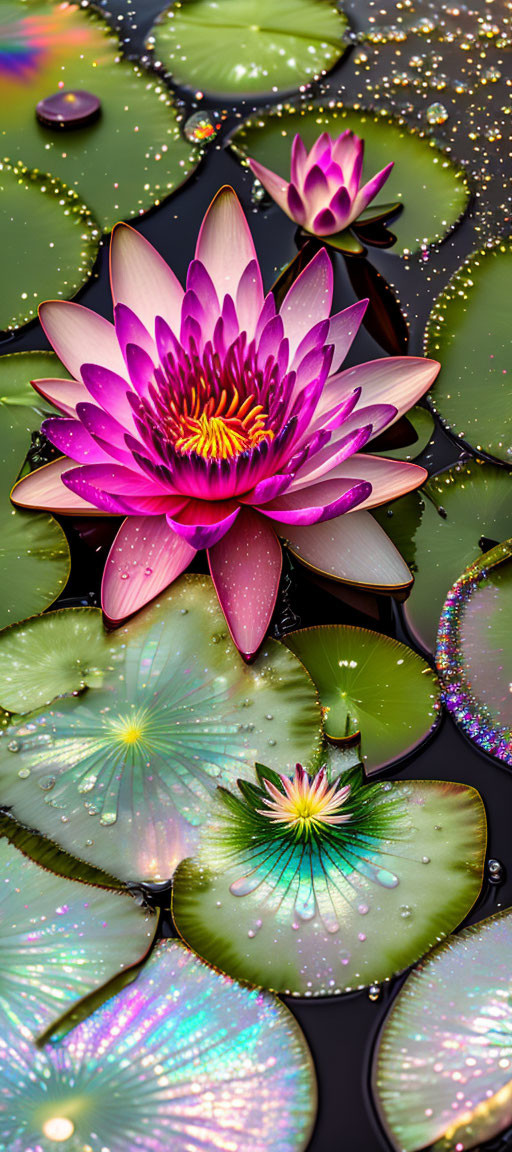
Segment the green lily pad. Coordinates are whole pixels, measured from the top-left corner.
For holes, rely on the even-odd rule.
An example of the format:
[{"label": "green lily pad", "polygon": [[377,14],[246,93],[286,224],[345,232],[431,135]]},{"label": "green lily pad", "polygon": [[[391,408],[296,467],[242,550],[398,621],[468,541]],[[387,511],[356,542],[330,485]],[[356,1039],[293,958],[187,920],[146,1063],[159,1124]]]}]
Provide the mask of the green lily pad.
[{"label": "green lily pad", "polygon": [[294,632],[286,637],[286,643],[308,670],[318,689],[324,712],[324,724],[327,737],[334,742],[353,740],[360,733],[362,757],[367,773],[372,774],[409,753],[429,735],[439,719],[439,688],[435,674],[426,662],[408,647],[389,637],[360,628],[334,625],[308,628]]},{"label": "green lily pad", "polygon": [[510,962],[512,943],[512,914],[509,910],[473,925],[436,947],[410,975],[394,1002],[379,1039],[373,1070],[373,1089],[380,1117],[393,1148],[403,1152],[417,1152],[426,1148],[438,1152],[487,1147],[487,1142],[511,1125]]},{"label": "green lily pad", "polygon": [[316,762],[320,742],[321,716],[314,686],[301,664],[283,645],[269,639],[257,660],[247,667],[232,643],[210,579],[192,576],[183,578],[111,638],[121,654],[99,688],[90,688],[78,697],[69,696],[12,724],[0,739],[0,796],[17,821],[38,831],[71,854],[125,881],[168,881],[180,859],[193,853],[201,824],[210,817],[211,798],[218,784],[231,785],[238,776],[253,777],[255,760],[265,757],[272,764],[293,763],[299,755],[305,763]]},{"label": "green lily pad", "polygon": [[[327,775],[307,779],[296,772],[291,805],[284,786],[291,782],[259,765],[257,786],[240,783],[240,796],[220,790],[217,805],[201,836],[199,854],[178,867],[173,888],[173,913],[180,935],[201,957],[232,976],[277,992],[303,996],[330,996],[389,979],[415,961],[465,917],[480,891],[486,839],[484,806],[477,792],[458,784],[427,781],[366,784],[361,766],[338,775],[335,752]],[[322,797],[337,789],[324,812]],[[313,815],[304,816],[310,796]]]},{"label": "green lily pad", "polygon": [[50,353],[29,352],[3,356],[0,361],[0,413],[2,432],[2,447],[0,453],[0,580],[2,591],[0,606],[0,626],[4,627],[46,609],[63,590],[69,576],[70,558],[66,537],[56,520],[48,514],[14,509],[10,501],[9,493],[23,465],[31,440],[31,432],[39,429],[43,413],[51,411],[51,405],[41,400],[29,383],[30,379],[55,375],[58,359]]},{"label": "green lily pad", "polygon": [[493,249],[484,249],[472,254],[457,272],[444,292],[438,297],[427,328],[425,342],[426,354],[440,360],[442,369],[429,398],[442,421],[452,432],[475,448],[512,465],[512,426],[509,301],[512,288],[512,247],[504,243]]},{"label": "green lily pad", "polygon": [[404,421],[411,426],[411,435],[410,442],[395,448],[391,447],[386,443],[382,443],[392,435],[394,426],[390,428],[388,433],[384,432],[378,439],[378,445],[373,453],[374,444],[370,441],[367,450],[371,453],[405,461],[412,461],[418,458],[425,450],[432,439],[435,429],[434,419],[430,411],[422,406],[417,405],[408,411]]},{"label": "green lily pad", "polygon": [[479,558],[482,552],[512,535],[512,477],[503,467],[476,460],[458,465],[430,479],[422,489],[399,499],[387,510],[375,509],[374,514],[398,548],[414,575],[414,585],[404,608],[407,623],[416,640],[427,650],[434,651],[441,612],[450,588],[464,568]]},{"label": "green lily pad", "polygon": [[173,5],[156,25],[147,44],[154,46],[156,58],[167,66],[177,84],[219,95],[258,95],[289,91],[324,74],[340,59],[346,48],[342,38],[348,23],[346,17],[328,0],[283,0],[278,7],[270,0],[221,0],[184,0]]},{"label": "green lily pad", "polygon": [[333,108],[313,103],[301,106],[300,110],[288,105],[258,113],[231,136],[232,147],[243,160],[250,156],[289,180],[291,145],[297,132],[309,149],[320,133],[326,131],[335,137],[349,128],[365,140],[365,158],[363,179],[368,179],[393,160],[394,167],[386,183],[386,191],[390,199],[403,204],[403,210],[391,226],[398,242],[393,251],[408,254],[427,244],[441,240],[457,222],[467,207],[469,200],[469,192],[465,175],[431,140],[390,115],[346,108],[340,102]]},{"label": "green lily pad", "polygon": [[451,589],[442,613],[438,637],[436,660],[440,675],[444,702],[455,720],[470,738],[485,751],[512,766],[512,649],[510,643],[512,632],[512,540],[491,550],[467,569]]},{"label": "green lily pad", "polygon": [[273,996],[256,993],[220,976],[192,955],[182,944],[165,939],[154,950],[134,981],[107,1001],[60,1042],[39,1048],[30,1043],[15,1012],[0,1015],[4,1059],[0,1076],[3,1105],[0,1121],[0,1143],[12,1152],[34,1147],[40,1152],[55,1152],[56,1145],[72,1152],[90,1148],[119,1150],[138,1148],[155,1152],[201,1152],[224,1148],[236,1152],[304,1152],[309,1143],[316,1110],[316,1083],[313,1063],[304,1037],[289,1009]]},{"label": "green lily pad", "polygon": [[20,163],[13,165],[0,161],[0,239],[3,271],[0,288],[0,330],[16,329],[36,316],[38,306],[44,299],[71,298],[89,277],[97,254],[100,231],[89,211],[74,192],[55,179],[27,169]]},{"label": "green lily pad", "polygon": [[5,838],[0,838],[0,868],[2,876],[0,903],[0,1007],[7,1014],[14,1012],[33,1037],[45,1030],[78,1002],[122,971],[136,963],[146,954],[156,933],[157,917],[141,909],[129,894],[92,888],[46,871],[24,855]]},{"label": "green lily pad", "polygon": [[84,689],[101,687],[105,676],[122,657],[122,649],[104,628],[101,610],[93,608],[70,608],[44,614],[17,624],[0,632],[0,707],[12,713],[28,713],[66,694],[76,694]]},{"label": "green lily pad", "polygon": [[[2,21],[9,43],[13,45],[12,65],[0,69],[0,100],[3,110],[0,132],[0,154],[56,176],[80,193],[104,228],[109,229],[119,220],[135,216],[158,203],[185,180],[200,159],[200,151],[184,139],[171,95],[155,76],[120,57],[119,41],[99,15],[84,11],[77,3],[54,3],[43,0],[15,3],[9,0],[2,6]],[[83,127],[44,127],[35,117],[36,103],[61,89],[89,91],[101,99],[101,114],[95,122]]]}]

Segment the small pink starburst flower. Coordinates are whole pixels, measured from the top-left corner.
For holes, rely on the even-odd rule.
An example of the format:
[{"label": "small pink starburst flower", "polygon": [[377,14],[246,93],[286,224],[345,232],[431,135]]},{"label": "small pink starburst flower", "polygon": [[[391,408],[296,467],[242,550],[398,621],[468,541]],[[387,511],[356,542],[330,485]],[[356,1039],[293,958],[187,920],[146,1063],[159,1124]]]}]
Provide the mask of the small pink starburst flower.
[{"label": "small pink starburst flower", "polygon": [[266,817],[271,821],[288,829],[296,831],[299,835],[321,830],[323,826],[335,826],[345,823],[350,819],[351,812],[342,811],[351,791],[350,785],[340,786],[338,780],[330,786],[325,768],[321,768],[314,777],[310,777],[301,765],[297,764],[293,779],[280,775],[282,789],[267,779],[263,780],[264,787],[268,795],[264,799],[265,808],[257,809],[258,814]]},{"label": "small pink starburst flower", "polygon": [[[124,517],[106,562],[102,585],[102,608],[114,625],[137,611],[176,579],[200,549],[207,549],[211,575],[234,642],[246,659],[255,655],[267,631],[277,597],[282,563],[280,536],[301,551],[307,536],[307,562],[324,570],[333,556],[347,556],[365,584],[389,582],[390,556],[412,580],[401,558],[368,510],[419,486],[428,474],[416,465],[363,454],[359,451],[411,406],[431,385],[439,369],[437,362],[415,357],[390,357],[338,372],[356,334],[367,302],[359,302],[331,317],[333,282],[331,262],[322,248],[291,286],[278,311],[272,292],[265,296],[253,241],[238,199],[230,187],[220,190],[203,221],[185,290],[159,254],[136,230],[118,224],[111,242],[111,277],[115,324],[77,304],[56,300],[41,305],[40,318],[47,336],[72,378],[33,381],[34,387],[63,414],[46,420],[42,430],[63,456],[23,478],[12,491],[15,505],[74,516],[105,515]],[[341,525],[358,514],[346,534]]]},{"label": "small pink starburst flower", "polygon": [[[365,184],[361,185],[364,150],[364,141],[351,131],[347,130],[334,140],[326,131],[319,136],[308,153],[300,135],[295,136],[291,153],[290,183],[252,158],[248,160],[251,170],[269,194],[289,217],[308,232],[321,238],[331,236],[345,230],[365,212],[366,223],[373,219],[367,208],[387,180],[393,166],[392,162]],[[375,210],[375,219],[380,215],[379,209]]]}]

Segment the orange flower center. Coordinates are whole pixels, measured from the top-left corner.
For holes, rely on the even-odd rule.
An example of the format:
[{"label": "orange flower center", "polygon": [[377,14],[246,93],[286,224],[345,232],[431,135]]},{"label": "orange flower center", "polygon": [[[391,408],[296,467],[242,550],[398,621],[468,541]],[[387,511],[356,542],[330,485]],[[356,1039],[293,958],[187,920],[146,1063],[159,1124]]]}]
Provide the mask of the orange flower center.
[{"label": "orange flower center", "polygon": [[274,432],[266,427],[268,418],[261,405],[256,403],[253,394],[241,401],[235,388],[229,404],[227,392],[223,390],[217,402],[211,396],[205,403],[194,388],[184,411],[171,413],[171,420],[175,437],[173,447],[182,454],[193,452],[207,459],[229,459],[255,447],[264,440],[273,440]]}]

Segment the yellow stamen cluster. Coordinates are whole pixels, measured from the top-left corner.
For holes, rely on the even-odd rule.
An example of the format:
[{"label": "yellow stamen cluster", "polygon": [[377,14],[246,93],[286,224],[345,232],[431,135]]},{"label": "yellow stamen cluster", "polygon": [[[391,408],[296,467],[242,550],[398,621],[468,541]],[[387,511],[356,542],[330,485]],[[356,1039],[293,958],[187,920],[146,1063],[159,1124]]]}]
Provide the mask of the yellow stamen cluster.
[{"label": "yellow stamen cluster", "polygon": [[293,780],[281,775],[282,791],[267,779],[263,782],[268,795],[264,799],[265,808],[257,811],[273,822],[300,833],[307,833],[326,825],[336,826],[345,822],[350,818],[350,813],[340,811],[345,804],[350,792],[350,786],[339,787],[337,782],[329,786],[326,770],[322,769],[311,779],[301,766],[297,765]]},{"label": "yellow stamen cluster", "polygon": [[264,440],[273,440],[274,432],[267,428],[267,415],[260,404],[256,404],[254,395],[249,395],[242,402],[235,388],[229,403],[227,391],[223,389],[217,402],[211,396],[205,402],[197,389],[193,389],[183,411],[170,414],[175,435],[174,446],[182,454],[193,452],[207,459],[230,459],[256,446]]}]

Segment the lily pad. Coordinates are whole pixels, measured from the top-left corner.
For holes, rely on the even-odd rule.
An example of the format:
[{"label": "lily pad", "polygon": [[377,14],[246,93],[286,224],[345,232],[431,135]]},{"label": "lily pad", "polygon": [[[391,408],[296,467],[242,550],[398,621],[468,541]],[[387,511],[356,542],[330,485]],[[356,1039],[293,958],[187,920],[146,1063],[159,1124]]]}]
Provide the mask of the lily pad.
[{"label": "lily pad", "polygon": [[[434,420],[429,410],[418,405],[407,412],[407,416],[403,418],[380,436],[368,446],[369,453],[406,461],[412,461],[421,456],[433,438],[435,427]],[[399,446],[393,448],[393,430],[397,429],[396,436],[398,437],[404,426],[404,433],[399,439],[405,441]]]},{"label": "lily pad", "polygon": [[467,569],[451,589],[442,613],[438,638],[436,658],[442,686],[443,700],[456,721],[470,738],[485,751],[512,766],[512,651],[510,643],[512,632],[512,540],[490,551]]},{"label": "lily pad", "polygon": [[298,109],[288,105],[258,113],[231,136],[232,147],[243,160],[250,156],[288,180],[291,148],[295,133],[300,134],[307,148],[311,147],[321,132],[326,131],[336,137],[348,128],[365,140],[364,178],[368,179],[393,159],[394,167],[386,183],[386,194],[389,199],[403,204],[403,210],[392,225],[398,242],[393,250],[405,254],[442,239],[458,221],[468,205],[469,193],[465,175],[431,140],[390,115],[347,108],[339,102],[334,108],[314,103],[307,104]]},{"label": "lily pad", "polygon": [[478,559],[481,554],[512,535],[512,477],[503,467],[476,460],[460,464],[430,479],[422,489],[399,499],[387,510],[377,509],[373,513],[394,542],[414,574],[414,585],[404,609],[408,625],[415,639],[427,650],[434,651],[441,612],[450,588],[465,567]]},{"label": "lily pad", "polygon": [[27,169],[20,163],[13,165],[0,161],[0,241],[2,252],[2,276],[0,290],[0,330],[16,329],[36,316],[39,303],[48,298],[71,298],[88,279],[97,255],[100,231],[88,210],[76,194],[58,180]]},{"label": "lily pad", "polygon": [[84,689],[101,687],[105,676],[123,657],[121,646],[105,631],[101,610],[93,608],[70,608],[48,613],[22,622],[0,632],[0,707],[12,713],[28,713],[66,694],[76,694]]},{"label": "lily pad", "polygon": [[[238,979],[282,993],[304,996],[330,996],[389,979],[418,958],[465,917],[479,892],[485,852],[485,813],[479,794],[463,785],[430,781],[366,784],[361,766],[338,775],[337,754],[333,753],[328,777],[301,778],[293,817],[282,777],[259,765],[259,787],[241,782],[238,796],[219,789],[217,805],[202,834],[198,856],[179,865],[173,888],[173,914],[181,937],[204,959]],[[323,811],[321,795],[329,782],[329,790],[338,789]],[[316,815],[304,817],[309,795]],[[275,814],[282,804],[281,821]]]},{"label": "lily pad", "polygon": [[512,426],[509,299],[512,287],[512,247],[503,243],[493,249],[485,249],[472,254],[457,272],[444,292],[438,297],[429,321],[425,340],[426,354],[440,360],[442,369],[429,398],[444,424],[456,435],[477,449],[512,465]]},{"label": "lily pad", "polygon": [[510,1036],[512,1023],[510,996],[510,958],[512,946],[512,913],[508,910],[472,926],[443,942],[413,971],[396,998],[379,1039],[373,1074],[374,1092],[381,1120],[393,1147],[401,1152],[416,1152],[427,1147],[435,1152],[477,1148],[510,1126],[512,1118],[512,1070]]},{"label": "lily pad", "polygon": [[142,910],[131,896],[125,893],[103,891],[50,873],[24,855],[4,837],[0,836],[0,866],[2,878],[0,893],[0,1011],[16,1014],[26,1030],[34,1037],[46,1029],[76,1004],[125,969],[139,962],[151,946],[157,927],[157,917]]},{"label": "lily pad", "polygon": [[29,383],[31,378],[54,376],[58,360],[53,354],[30,352],[2,356],[0,362],[0,415],[2,423],[2,446],[0,454],[0,582],[2,589],[0,608],[0,626],[4,627],[47,608],[63,590],[69,576],[70,558],[66,537],[56,520],[46,513],[28,512],[14,509],[9,498],[9,493],[22,467],[31,443],[31,432],[39,429],[43,413],[51,410],[51,406],[39,398]]},{"label": "lily pad", "polygon": [[224,0],[219,4],[213,0],[184,0],[173,5],[156,25],[148,44],[154,47],[156,56],[171,72],[173,80],[180,85],[218,95],[258,95],[289,91],[324,74],[340,59],[346,48],[342,38],[348,24],[346,17],[328,0],[283,0],[278,7],[270,0]]},{"label": "lily pad", "polygon": [[312,1061],[302,1032],[288,1009],[273,996],[254,993],[212,971],[179,943],[167,940],[159,944],[134,982],[104,1004],[60,1042],[39,1049],[28,1041],[14,1012],[0,1019],[5,1057],[0,1074],[0,1089],[4,1105],[0,1119],[0,1142],[12,1152],[24,1152],[28,1147],[55,1152],[56,1142],[72,1152],[88,1148],[108,1148],[115,1152],[134,1147],[163,1152],[172,1145],[173,1152],[203,1152],[207,1149],[229,1148],[231,1152],[301,1152],[307,1147],[316,1112],[316,1084]]},{"label": "lily pad", "polygon": [[426,662],[408,647],[389,637],[360,628],[334,625],[308,628],[294,632],[286,637],[286,643],[304,664],[317,686],[324,711],[324,724],[327,737],[334,742],[354,740],[360,732],[362,757],[367,773],[372,774],[409,753],[429,735],[439,719],[439,688],[435,674]]},{"label": "lily pad", "polygon": [[269,639],[257,660],[247,667],[232,643],[212,585],[206,577],[184,577],[111,638],[123,656],[104,677],[102,688],[91,688],[78,697],[67,697],[11,725],[0,739],[0,797],[19,822],[50,838],[67,852],[125,881],[168,881],[180,859],[193,853],[201,824],[210,817],[211,798],[218,784],[231,785],[239,775],[253,778],[255,761],[265,756],[271,765],[292,764],[299,755],[305,763],[317,761],[321,716],[314,686],[299,661],[283,646]]},{"label": "lily pad", "polygon": [[[119,41],[99,15],[84,11],[77,3],[36,0],[18,4],[9,0],[2,6],[2,20],[11,49],[0,64],[0,99],[3,111],[0,139],[1,154],[59,178],[80,193],[104,228],[109,229],[119,220],[132,217],[158,203],[185,180],[200,159],[200,151],[184,139],[171,95],[157,77],[120,57]],[[37,102],[61,90],[88,91],[101,99],[101,115],[91,124],[75,127],[43,126],[35,116]]]}]

